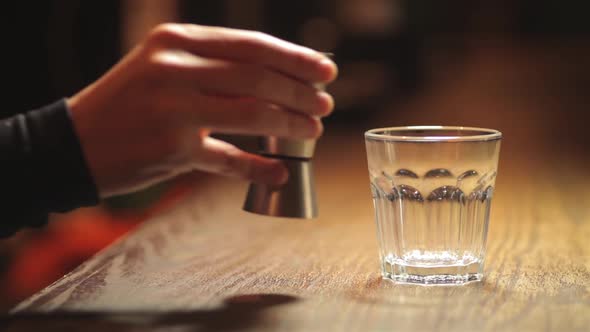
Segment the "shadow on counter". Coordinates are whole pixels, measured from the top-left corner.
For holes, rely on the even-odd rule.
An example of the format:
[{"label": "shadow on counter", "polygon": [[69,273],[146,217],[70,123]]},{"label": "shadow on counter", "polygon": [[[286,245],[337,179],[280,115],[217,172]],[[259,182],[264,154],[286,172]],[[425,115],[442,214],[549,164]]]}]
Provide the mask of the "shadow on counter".
[{"label": "shadow on counter", "polygon": [[42,331],[66,331],[70,330],[101,331],[107,330],[113,332],[119,331],[138,330],[144,331],[174,328],[180,328],[192,331],[226,331],[258,326],[273,323],[264,321],[262,315],[264,311],[275,306],[284,305],[296,302],[298,298],[290,295],[274,294],[253,294],[249,295],[240,295],[227,298],[221,308],[209,310],[201,310],[166,312],[132,311],[111,312],[89,311],[62,311],[42,313],[17,313],[0,317],[0,326],[5,326],[7,332],[44,330]]}]

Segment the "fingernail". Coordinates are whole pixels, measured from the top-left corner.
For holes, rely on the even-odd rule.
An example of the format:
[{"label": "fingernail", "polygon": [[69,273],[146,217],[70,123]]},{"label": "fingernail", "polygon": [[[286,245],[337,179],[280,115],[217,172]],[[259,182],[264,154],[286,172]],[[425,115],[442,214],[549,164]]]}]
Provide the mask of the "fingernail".
[{"label": "fingernail", "polygon": [[330,82],[334,80],[337,77],[338,71],[337,65],[330,59],[328,58],[322,58],[324,59],[320,60],[320,65],[327,70],[326,78],[325,80],[326,82]]},{"label": "fingernail", "polygon": [[320,115],[325,116],[329,114],[333,111],[334,107],[334,100],[332,96],[326,92],[322,91],[318,91],[317,94],[318,100],[319,98],[321,110]]},{"label": "fingernail", "polygon": [[309,120],[309,124],[306,126],[307,130],[306,129],[307,132],[305,136],[307,138],[315,138],[313,139],[320,137],[323,133],[324,127],[323,129],[323,124],[319,118],[310,118]]},{"label": "fingernail", "polygon": [[323,136],[324,128],[323,124],[319,119],[317,122],[317,133],[318,133],[317,137],[321,136],[322,134]]},{"label": "fingernail", "polygon": [[320,64],[322,65],[329,66],[334,66],[334,62],[330,59],[326,57],[324,57],[324,58],[320,60]]}]

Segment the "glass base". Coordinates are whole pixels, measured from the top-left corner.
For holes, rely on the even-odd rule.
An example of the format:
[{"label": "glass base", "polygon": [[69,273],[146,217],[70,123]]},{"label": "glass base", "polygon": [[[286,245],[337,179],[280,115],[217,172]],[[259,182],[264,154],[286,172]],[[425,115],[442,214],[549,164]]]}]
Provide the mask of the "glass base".
[{"label": "glass base", "polygon": [[456,262],[453,264],[430,264],[412,264],[405,261],[387,258],[383,260],[382,268],[383,270],[383,277],[398,283],[403,283],[427,285],[460,285],[472,282],[482,281],[483,277],[483,262],[479,261],[463,262]]}]

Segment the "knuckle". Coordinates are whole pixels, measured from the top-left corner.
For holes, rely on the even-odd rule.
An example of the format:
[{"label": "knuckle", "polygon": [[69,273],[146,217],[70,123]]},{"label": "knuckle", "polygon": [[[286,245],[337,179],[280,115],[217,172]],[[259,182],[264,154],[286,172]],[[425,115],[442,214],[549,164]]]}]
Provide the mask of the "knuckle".
[{"label": "knuckle", "polygon": [[302,84],[291,84],[289,89],[289,93],[288,96],[291,102],[295,105],[300,104],[304,101],[305,101],[309,99],[310,88],[308,88]]},{"label": "knuckle", "polygon": [[241,125],[252,128],[259,127],[262,125],[268,125],[268,113],[266,104],[260,101],[256,100],[251,100],[242,103],[238,109],[238,114],[235,119],[238,125]]},{"label": "knuckle", "polygon": [[267,90],[269,82],[270,77],[269,73],[260,66],[249,64],[245,65],[242,65],[240,69],[235,73],[241,77],[246,77],[250,83],[248,86],[252,89],[251,93],[257,95]]},{"label": "knuckle", "polygon": [[260,101],[254,101],[251,107],[251,112],[244,112],[249,120],[250,126],[265,126],[272,125],[273,115],[277,112],[272,112],[269,108],[268,104]]},{"label": "knuckle", "polygon": [[148,68],[148,73],[154,75],[154,77],[158,77],[162,78],[162,76],[166,74],[170,66],[169,61],[167,61],[167,55],[165,50],[156,49],[151,51],[146,55],[145,63]]},{"label": "knuckle", "polygon": [[182,26],[178,24],[172,23],[161,23],[151,30],[148,36],[149,43],[154,44],[165,44],[171,42],[169,41],[175,40],[182,36],[183,30]]},{"label": "knuckle", "polygon": [[282,115],[279,111],[269,104],[260,100],[252,98],[248,100],[240,101],[234,104],[231,112],[232,116],[227,116],[218,120],[232,127],[244,129],[251,133],[255,133],[262,134],[270,130],[273,131],[280,129],[283,121]]},{"label": "knuckle", "polygon": [[264,46],[268,41],[270,37],[270,36],[262,32],[258,31],[249,31],[244,34],[244,38],[241,39],[241,41],[244,45],[253,49],[258,49]]},{"label": "knuckle", "polygon": [[238,47],[244,49],[246,53],[250,54],[255,58],[259,59],[263,59],[268,58],[269,54],[271,51],[269,47],[273,42],[272,41],[273,37],[265,33],[257,31],[242,31],[241,34],[237,35],[234,41]]},{"label": "knuckle", "polygon": [[182,30],[182,26],[178,24],[174,23],[161,23],[157,25],[152,29],[152,36],[156,37],[160,36],[164,37],[169,36],[173,36],[177,34]]},{"label": "knuckle", "polygon": [[268,41],[271,37],[272,38],[271,36],[263,32],[259,31],[251,31],[251,33],[253,40],[255,40],[260,43]]},{"label": "knuckle", "polygon": [[310,69],[309,63],[309,59],[307,55],[299,52],[294,52],[290,57],[291,61],[291,65],[294,70],[298,72],[300,72],[309,71]]}]

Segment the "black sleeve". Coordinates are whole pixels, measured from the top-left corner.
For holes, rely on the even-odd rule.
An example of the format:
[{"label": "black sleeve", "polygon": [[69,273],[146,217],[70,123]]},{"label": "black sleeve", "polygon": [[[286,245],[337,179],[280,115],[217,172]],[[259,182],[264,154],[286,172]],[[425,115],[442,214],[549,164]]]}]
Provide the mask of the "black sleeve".
[{"label": "black sleeve", "polygon": [[48,106],[11,117],[0,121],[0,237],[7,237],[27,226],[37,227],[45,225],[50,212],[65,212],[83,206],[95,205],[98,201],[97,190],[85,161],[81,147],[73,127],[65,100],[61,100]]}]

